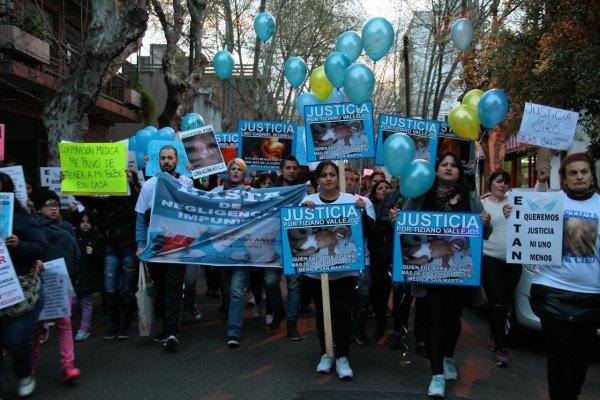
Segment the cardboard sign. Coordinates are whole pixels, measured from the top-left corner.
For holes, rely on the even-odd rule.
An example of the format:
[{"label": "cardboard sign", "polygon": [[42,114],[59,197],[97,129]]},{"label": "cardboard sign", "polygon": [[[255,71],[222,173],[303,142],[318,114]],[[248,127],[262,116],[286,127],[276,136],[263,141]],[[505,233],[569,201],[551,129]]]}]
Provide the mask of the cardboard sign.
[{"label": "cardboard sign", "polygon": [[42,273],[44,283],[43,287],[44,305],[42,310],[38,319],[40,321],[64,317],[70,317],[71,312],[69,304],[69,288],[72,287],[65,263],[63,258],[60,259],[44,262],[44,270]]},{"label": "cardboard sign", "polygon": [[304,119],[306,124],[306,138],[307,162],[327,160],[337,160],[357,158],[369,158],[375,155],[372,102],[368,101],[359,106],[351,103],[327,104],[310,105],[305,107]]},{"label": "cardboard sign", "polygon": [[518,142],[559,150],[566,150],[571,146],[578,121],[579,113],[527,102],[525,108],[521,124],[518,135]]},{"label": "cardboard sign", "polygon": [[25,299],[20,283],[15,271],[7,248],[3,240],[0,243],[0,309],[19,303]]},{"label": "cardboard sign", "polygon": [[362,211],[352,204],[329,204],[313,208],[303,207],[281,208],[281,221],[284,271],[285,275],[357,271],[364,268],[364,252],[362,228]]},{"label": "cardboard sign", "polygon": [[278,170],[283,158],[294,154],[294,142],[296,135],[297,125],[293,123],[280,122],[239,120],[240,143],[238,149],[238,157],[244,159],[249,170]]},{"label": "cardboard sign", "polygon": [[15,194],[16,198],[25,209],[28,209],[27,201],[28,199],[27,191],[24,173],[23,168],[20,164],[16,166],[0,168],[0,172],[2,172],[10,176],[15,187]]},{"label": "cardboard sign", "polygon": [[88,195],[93,194],[116,195],[127,195],[128,187],[126,170],[127,166],[127,147],[121,143],[59,143],[61,165],[65,178],[62,182],[61,188],[63,193]]},{"label": "cardboard sign", "polygon": [[14,204],[14,194],[10,193],[0,192],[0,242],[5,241],[7,237],[12,233],[13,216]]},{"label": "cardboard sign", "polygon": [[192,166],[192,177],[195,179],[207,176],[216,173],[228,171],[223,156],[219,148],[218,141],[214,131],[212,125],[207,126],[179,133],[181,139],[188,159]]},{"label": "cardboard sign", "polygon": [[430,284],[465,286],[480,286],[481,271],[483,228],[479,214],[409,211],[403,211],[398,214],[395,224],[393,271],[392,278],[393,282],[412,282]]},{"label": "cardboard sign", "polygon": [[508,220],[507,237],[506,262],[516,264],[551,265],[557,265],[561,263],[563,240],[563,194],[559,192],[509,192],[509,203],[512,207],[512,212]]}]

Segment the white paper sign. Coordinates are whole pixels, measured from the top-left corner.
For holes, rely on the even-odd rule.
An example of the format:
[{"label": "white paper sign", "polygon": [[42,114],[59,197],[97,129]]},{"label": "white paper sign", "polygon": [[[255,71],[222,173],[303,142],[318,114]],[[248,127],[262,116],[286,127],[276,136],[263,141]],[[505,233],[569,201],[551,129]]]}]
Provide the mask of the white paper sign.
[{"label": "white paper sign", "polygon": [[59,196],[61,205],[61,209],[68,209],[70,204],[76,202],[75,196],[71,195],[66,195],[61,192],[61,186],[60,175],[61,167],[40,167],[40,183],[42,187],[46,186],[53,191]]},{"label": "white paper sign", "polygon": [[26,210],[28,208],[27,203],[28,196],[27,195],[26,183],[25,182],[23,169],[21,165],[17,166],[7,167],[0,168],[0,172],[2,172],[10,176],[12,180],[15,187],[15,194],[17,199]]},{"label": "white paper sign", "polygon": [[533,103],[525,103],[525,107],[523,117],[518,135],[518,142],[559,150],[566,150],[571,146],[578,120],[579,113],[546,106]]},{"label": "white paper sign", "polygon": [[24,300],[25,298],[20,284],[6,246],[3,240],[0,244],[0,309],[2,309],[18,303]]},{"label": "white paper sign", "polygon": [[563,196],[561,192],[509,192],[509,203],[512,207],[512,212],[508,220],[507,235],[507,248],[506,259],[507,263],[542,265],[555,265],[560,264],[562,256],[563,218]]},{"label": "white paper sign", "polygon": [[60,259],[44,262],[44,272],[42,272],[43,282],[43,286],[44,306],[41,312],[38,320],[49,320],[62,317],[70,317],[70,309],[68,291],[70,284],[70,280],[65,263],[63,258]]}]

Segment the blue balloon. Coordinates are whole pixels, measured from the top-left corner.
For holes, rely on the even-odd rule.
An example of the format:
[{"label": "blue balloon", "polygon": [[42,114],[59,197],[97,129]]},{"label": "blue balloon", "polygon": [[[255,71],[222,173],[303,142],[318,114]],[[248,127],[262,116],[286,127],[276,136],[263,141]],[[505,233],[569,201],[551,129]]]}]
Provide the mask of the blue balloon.
[{"label": "blue balloon", "polygon": [[473,23],[469,20],[464,18],[460,18],[453,23],[451,29],[451,39],[455,46],[462,51],[466,50],[470,45],[472,41],[474,33],[474,27]]},{"label": "blue balloon", "polygon": [[367,101],[371,97],[375,84],[375,78],[373,73],[365,64],[358,63],[350,66],[346,71],[344,75],[344,84],[343,84],[346,96],[350,99],[350,101],[357,105],[361,105]]},{"label": "blue balloon", "polygon": [[258,37],[261,41],[265,42],[270,39],[275,31],[276,25],[275,21],[272,15],[268,12],[264,12],[259,14],[255,17],[254,24],[254,28],[256,33]]},{"label": "blue balloon", "polygon": [[316,96],[315,96],[311,93],[301,93],[303,94],[299,95],[296,101],[295,107],[298,114],[301,118],[304,118],[304,109],[306,105],[320,104],[320,102]]},{"label": "blue balloon", "polygon": [[182,119],[181,125],[181,129],[182,131],[186,131],[202,127],[206,124],[205,123],[202,117],[197,113],[187,113]]},{"label": "blue balloon", "polygon": [[229,78],[233,71],[234,65],[234,61],[232,56],[229,52],[225,50],[221,50],[215,54],[213,60],[213,64],[215,71],[217,75],[221,80],[225,80]]},{"label": "blue balloon", "polygon": [[436,177],[434,167],[430,162],[420,159],[415,159],[411,164],[407,171],[400,177],[400,192],[404,197],[411,198],[415,198],[423,195],[430,189],[433,184]]},{"label": "blue balloon", "polygon": [[158,131],[155,137],[155,139],[160,140],[174,140],[176,135],[176,133],[174,129],[170,127],[164,127],[159,130]]},{"label": "blue balloon", "polygon": [[383,161],[386,168],[392,176],[401,176],[408,170],[415,156],[415,145],[413,140],[407,135],[403,133],[395,133],[387,138],[383,144],[383,152],[382,150]]},{"label": "blue balloon", "polygon": [[327,78],[336,89],[342,88],[344,79],[344,74],[348,67],[352,64],[349,59],[344,53],[340,52],[334,52],[328,56],[324,64],[325,72]]},{"label": "blue balloon", "polygon": [[153,135],[159,130],[156,127],[152,126],[147,126],[144,128],[143,129],[148,131],[149,132]]},{"label": "blue balloon", "polygon": [[488,129],[494,128],[497,125],[504,119],[508,112],[509,106],[508,98],[502,90],[498,89],[493,89],[485,92],[481,97],[478,106],[478,115],[481,125]]},{"label": "blue balloon", "polygon": [[137,140],[135,136],[133,136],[129,138],[128,145],[128,151],[133,151],[135,152],[137,148]]},{"label": "blue balloon", "polygon": [[323,102],[328,104],[343,103],[346,101],[344,92],[340,89],[334,89],[331,94],[331,95]]},{"label": "blue balloon", "polygon": [[144,152],[144,154],[146,154],[148,149],[148,145],[151,139],[153,139],[153,135],[150,131],[145,128],[143,129],[138,131],[135,136],[136,142],[136,152]]},{"label": "blue balloon", "polygon": [[305,62],[299,57],[292,57],[287,60],[284,66],[284,74],[291,86],[295,88],[301,85],[304,81],[306,77],[307,72],[307,68]]},{"label": "blue balloon", "polygon": [[348,31],[341,34],[338,38],[336,42],[336,52],[340,52],[346,55],[352,64],[360,55],[362,51],[363,46],[361,37],[356,32],[352,31]]},{"label": "blue balloon", "polygon": [[377,61],[384,57],[393,45],[394,39],[394,30],[390,22],[381,17],[375,17],[366,22],[362,30],[362,44],[367,54],[373,61]]},{"label": "blue balloon", "polygon": [[136,151],[136,162],[139,170],[145,167],[145,163],[144,159],[146,155],[146,151]]}]

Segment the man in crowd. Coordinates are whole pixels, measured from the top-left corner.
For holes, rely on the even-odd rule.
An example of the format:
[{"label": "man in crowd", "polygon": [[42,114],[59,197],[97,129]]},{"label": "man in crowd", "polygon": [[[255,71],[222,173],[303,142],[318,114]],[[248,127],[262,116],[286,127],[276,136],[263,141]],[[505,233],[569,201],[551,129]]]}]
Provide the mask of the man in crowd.
[{"label": "man in crowd", "polygon": [[[173,350],[179,345],[178,334],[179,315],[183,292],[183,281],[186,265],[182,264],[160,263],[148,263],[151,275],[155,285],[159,307],[163,320],[163,329],[154,339],[155,342],[162,343],[165,349]],[[136,213],[136,240],[138,245],[136,256],[139,257],[146,244],[149,221],[149,212],[152,206],[152,202],[157,181],[157,177],[152,177],[143,184],[135,209]],[[159,156],[159,165],[162,172],[166,173],[184,185],[193,185],[192,179],[179,174],[176,170],[178,162],[177,150],[168,144],[160,149]]]},{"label": "man in crowd", "polygon": [[[287,338],[293,341],[297,341],[301,340],[301,336],[298,331],[297,326],[298,315],[300,306],[301,288],[301,275],[294,275],[292,276],[287,276],[287,287],[288,291],[287,304]],[[270,326],[271,332],[277,332],[285,314],[280,286],[282,270],[279,268],[265,268],[265,272],[264,276],[266,289],[270,297],[274,311],[274,316]],[[281,173],[274,186],[284,187],[305,183],[300,180],[300,170],[298,160],[293,156],[285,156],[280,165]],[[313,186],[308,185],[307,192],[314,192]]]}]

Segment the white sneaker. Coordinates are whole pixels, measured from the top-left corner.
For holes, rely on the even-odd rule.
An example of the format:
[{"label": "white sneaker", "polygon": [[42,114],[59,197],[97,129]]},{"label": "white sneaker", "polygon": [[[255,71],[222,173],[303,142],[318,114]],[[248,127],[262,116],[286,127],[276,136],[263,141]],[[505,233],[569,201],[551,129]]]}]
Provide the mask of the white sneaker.
[{"label": "white sneaker", "polygon": [[23,379],[19,380],[18,385],[18,396],[21,397],[26,397],[31,395],[34,391],[36,387],[36,381],[34,377],[30,376]]},{"label": "white sneaker", "polygon": [[454,359],[450,358],[444,357],[443,364],[444,373],[443,375],[445,380],[450,381],[455,381],[458,379],[458,375]]},{"label": "white sneaker", "polygon": [[266,314],[265,317],[265,326],[270,326],[273,320],[274,316],[273,314]]},{"label": "white sneaker", "polygon": [[438,375],[433,375],[428,390],[428,396],[436,398],[444,398],[445,388],[445,384],[444,375],[440,374]]},{"label": "white sneaker", "polygon": [[336,371],[338,375],[339,379],[352,379],[353,377],[353,372],[351,368],[350,367],[347,357],[341,357],[336,360]]},{"label": "white sneaker", "polygon": [[253,307],[253,316],[254,318],[258,318],[260,317],[262,312],[262,308],[261,305],[257,304],[256,303]]},{"label": "white sneaker", "polygon": [[323,354],[317,367],[316,371],[319,373],[330,373],[331,371],[332,366],[333,362],[333,357],[328,356],[327,354]]}]

